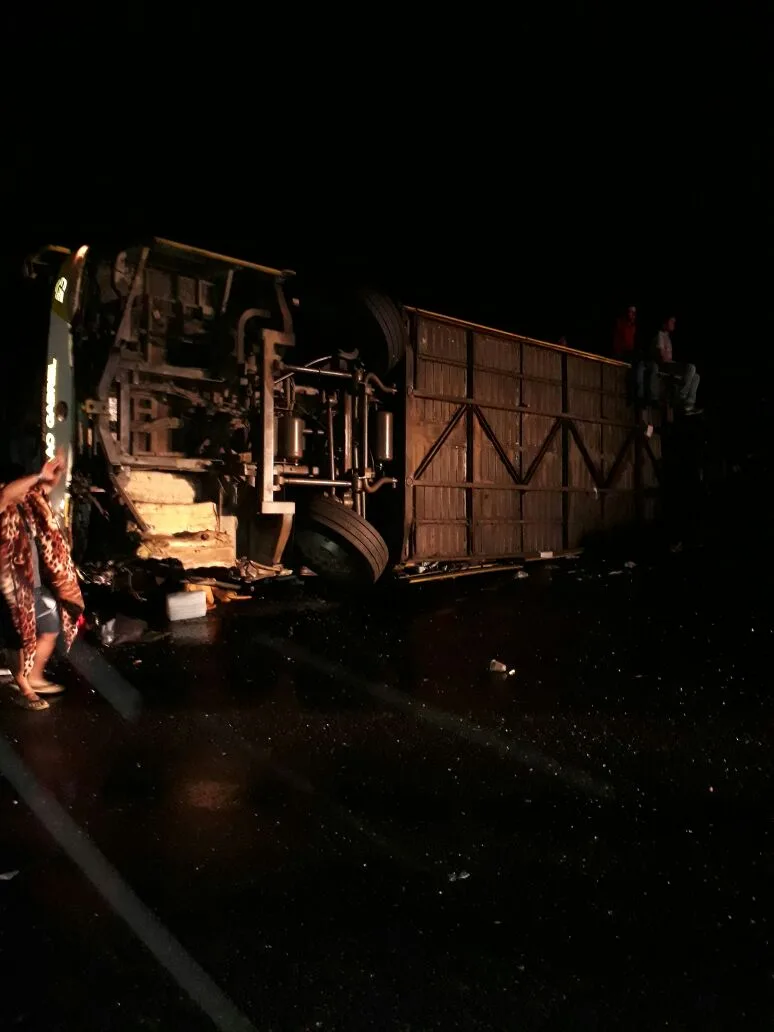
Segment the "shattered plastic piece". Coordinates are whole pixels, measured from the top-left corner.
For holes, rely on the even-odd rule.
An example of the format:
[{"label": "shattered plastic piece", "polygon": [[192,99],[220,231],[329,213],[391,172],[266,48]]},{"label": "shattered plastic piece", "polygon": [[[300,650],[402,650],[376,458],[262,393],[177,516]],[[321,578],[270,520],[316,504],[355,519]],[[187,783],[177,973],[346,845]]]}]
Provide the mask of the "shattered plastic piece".
[{"label": "shattered plastic piece", "polygon": [[514,579],[525,579],[529,577],[529,573],[524,570],[518,570],[515,574]]},{"label": "shattered plastic piece", "polygon": [[77,572],[81,580],[88,584],[106,586],[112,586],[117,572],[114,563],[110,560],[104,563],[88,563],[78,567]]},{"label": "shattered plastic piece", "polygon": [[150,631],[146,621],[121,614],[117,614],[117,616],[97,625],[100,641],[106,647],[138,643],[147,644],[167,636],[167,632]]},{"label": "shattered plastic piece", "polygon": [[516,672],[515,668],[511,668],[513,669],[508,670],[508,676],[510,677],[515,676]]},{"label": "shattered plastic piece", "polygon": [[470,878],[470,873],[464,870],[459,872],[451,872],[448,877],[448,880],[451,882],[461,881]]},{"label": "shattered plastic piece", "polygon": [[170,621],[176,621],[202,618],[207,614],[207,596],[204,590],[194,591],[173,592],[166,596],[166,612]]},{"label": "shattered plastic piece", "polygon": [[148,630],[148,625],[145,620],[129,617],[122,614],[118,614],[115,619],[115,631],[114,644],[119,645],[132,643],[140,641]]},{"label": "shattered plastic piece", "polygon": [[248,581],[253,581],[263,579],[269,577],[281,576],[292,572],[284,568],[280,565],[273,566],[269,566],[244,558],[238,561],[237,568],[241,579]]},{"label": "shattered plastic piece", "polygon": [[624,563],[625,568],[632,569],[636,567],[636,562],[632,561],[628,561]]},{"label": "shattered plastic piece", "polygon": [[0,881],[9,881],[16,877],[20,873],[18,869],[6,872],[0,873]]},{"label": "shattered plastic piece", "polygon": [[489,667],[490,672],[501,673],[507,673],[507,668],[505,664],[493,658],[490,662]]},{"label": "shattered plastic piece", "polygon": [[609,571],[608,576],[612,576],[621,575],[624,571],[619,569],[617,570],[613,570]]},{"label": "shattered plastic piece", "polygon": [[115,640],[115,628],[116,620],[113,618],[100,625],[99,631],[99,635],[101,643],[106,646],[110,646],[114,644]]}]

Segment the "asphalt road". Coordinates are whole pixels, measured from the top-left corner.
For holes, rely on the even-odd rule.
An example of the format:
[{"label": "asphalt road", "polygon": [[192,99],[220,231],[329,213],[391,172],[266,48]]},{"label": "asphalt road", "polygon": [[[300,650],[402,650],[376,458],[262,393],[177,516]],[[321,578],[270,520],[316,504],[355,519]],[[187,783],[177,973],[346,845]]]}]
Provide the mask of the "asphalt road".
[{"label": "asphalt road", "polygon": [[[705,552],[634,566],[555,563],[515,580],[513,575],[387,588],[354,602],[323,596],[314,582],[274,589],[263,601],[222,606],[204,622],[176,625],[167,641],[99,650],[82,641],[62,675],[69,691],[44,714],[0,709],[0,946],[3,962],[0,1028],[61,1030],[151,1029],[394,1030],[717,1029],[770,1028],[774,1020],[772,775],[771,604],[759,577]],[[515,670],[513,676],[489,674],[492,658]]]}]

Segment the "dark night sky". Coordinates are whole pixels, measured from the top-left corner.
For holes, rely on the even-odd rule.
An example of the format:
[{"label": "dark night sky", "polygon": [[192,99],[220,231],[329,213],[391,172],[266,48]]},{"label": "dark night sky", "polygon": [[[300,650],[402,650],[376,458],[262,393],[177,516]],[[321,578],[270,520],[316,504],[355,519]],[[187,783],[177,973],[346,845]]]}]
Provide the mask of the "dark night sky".
[{"label": "dark night sky", "polygon": [[262,65],[238,85],[212,90],[207,81],[150,85],[137,97],[92,90],[64,152],[54,151],[33,118],[20,119],[16,162],[7,196],[18,218],[16,236],[5,237],[10,254],[37,240],[77,242],[110,232],[124,238],[154,232],[319,277],[338,276],[382,285],[407,301],[548,339],[564,335],[576,346],[605,351],[616,310],[633,299],[650,329],[666,307],[680,316],[679,344],[706,365],[768,352],[771,322],[765,301],[771,264],[769,203],[764,162],[769,126],[761,28],[743,14],[706,9],[699,20],[642,21],[636,9],[615,25],[579,5],[569,21],[553,10],[545,26],[505,34],[489,23],[469,26],[453,40],[437,35],[431,48],[406,35],[386,65],[367,47],[344,66],[333,58],[303,84],[283,78],[285,96],[266,89],[278,72]]}]

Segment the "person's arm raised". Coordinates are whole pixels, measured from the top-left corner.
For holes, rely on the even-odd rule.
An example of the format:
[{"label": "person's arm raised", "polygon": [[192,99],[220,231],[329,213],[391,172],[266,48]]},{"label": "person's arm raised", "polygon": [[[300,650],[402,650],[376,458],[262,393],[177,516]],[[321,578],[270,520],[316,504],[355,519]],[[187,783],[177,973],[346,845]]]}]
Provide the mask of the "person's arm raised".
[{"label": "person's arm raised", "polygon": [[42,484],[47,494],[58,481],[63,469],[63,462],[58,456],[47,461],[41,469],[40,473],[22,477],[7,484],[0,488],[0,511],[4,510],[10,506],[21,502],[32,489]]}]

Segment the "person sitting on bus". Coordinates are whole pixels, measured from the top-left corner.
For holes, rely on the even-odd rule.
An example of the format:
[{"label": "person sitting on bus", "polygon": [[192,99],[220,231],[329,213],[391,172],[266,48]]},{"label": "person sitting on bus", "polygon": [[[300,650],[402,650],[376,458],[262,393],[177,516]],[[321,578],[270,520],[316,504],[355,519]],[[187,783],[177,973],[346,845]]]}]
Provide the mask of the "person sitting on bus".
[{"label": "person sitting on bus", "polygon": [[637,318],[637,308],[633,305],[629,305],[625,314],[616,320],[613,338],[613,357],[622,361],[633,362],[636,354]]},{"label": "person sitting on bus", "polygon": [[635,402],[639,405],[648,405],[652,400],[647,389],[652,381],[652,376],[648,374],[648,363],[638,347],[637,330],[637,310],[635,305],[629,305],[624,315],[618,318],[615,325],[613,339],[613,356],[621,361],[629,362],[632,367],[631,389]]},{"label": "person sitting on bus", "polygon": [[672,336],[677,322],[675,316],[669,316],[663,321],[661,329],[652,342],[651,353],[651,397],[655,399],[661,395],[660,382],[664,376],[671,378],[677,385],[678,397],[684,412],[688,415],[697,414],[696,400],[700,377],[694,364],[674,361],[673,354]]}]

